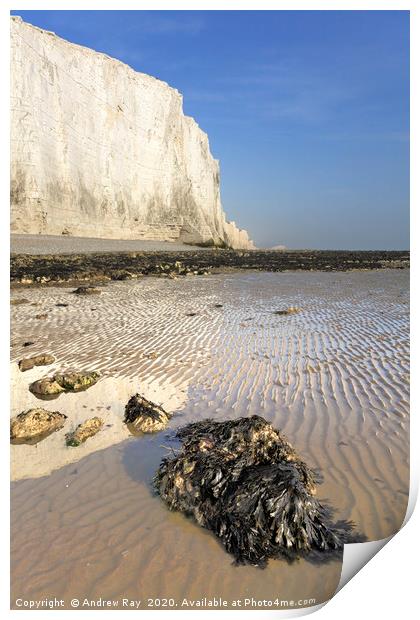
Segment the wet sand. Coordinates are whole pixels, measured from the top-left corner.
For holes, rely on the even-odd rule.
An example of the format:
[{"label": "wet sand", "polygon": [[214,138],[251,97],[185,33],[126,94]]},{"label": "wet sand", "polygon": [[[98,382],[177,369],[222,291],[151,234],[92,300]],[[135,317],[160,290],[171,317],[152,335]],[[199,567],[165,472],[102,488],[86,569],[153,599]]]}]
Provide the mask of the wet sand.
[{"label": "wet sand", "polygon": [[[369,541],[383,538],[397,531],[403,521],[408,497],[408,298],[409,270],[376,270],[339,273],[270,273],[240,272],[174,280],[151,278],[130,282],[111,282],[98,297],[77,297],[63,287],[33,288],[13,292],[12,297],[26,297],[30,303],[12,306],[12,364],[25,356],[47,352],[56,355],[55,365],[22,373],[14,369],[13,414],[18,413],[27,402],[26,384],[56,368],[73,367],[101,372],[102,379],[88,391],[37,403],[70,416],[65,427],[36,446],[11,446],[14,481],[12,485],[12,599],[52,597],[64,598],[68,608],[71,598],[114,598],[122,608],[122,597],[142,600],[141,608],[147,608],[147,597],[173,597],[180,607],[183,598],[222,597],[230,602],[239,598],[299,600],[312,598],[318,603],[331,598],[341,575],[341,559],[317,565],[304,559],[294,565],[272,560],[266,570],[232,565],[232,559],[213,536],[183,516],[169,512],[150,488],[151,476],[172,442],[172,430],[187,422],[211,416],[219,420],[258,413],[282,430],[308,464],[321,470],[324,480],[318,491],[319,498],[329,500],[338,519],[352,519]],[[168,431],[151,437],[133,438],[121,422],[127,393],[133,388],[151,391],[176,412]],[[99,413],[111,426],[79,448],[63,448],[64,434],[76,423]],[[302,309],[297,315],[277,316],[272,312],[292,305]],[[34,318],[38,313],[49,313],[46,320]],[[36,344],[22,347],[29,339]]]}]

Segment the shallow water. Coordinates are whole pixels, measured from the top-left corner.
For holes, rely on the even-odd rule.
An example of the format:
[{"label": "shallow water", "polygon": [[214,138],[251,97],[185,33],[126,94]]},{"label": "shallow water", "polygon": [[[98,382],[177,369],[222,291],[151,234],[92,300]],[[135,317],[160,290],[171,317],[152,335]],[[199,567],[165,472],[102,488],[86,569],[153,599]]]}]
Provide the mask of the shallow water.
[{"label": "shallow water", "polygon": [[[222,597],[230,602],[239,598],[299,600],[313,598],[319,603],[331,597],[340,579],[341,560],[319,565],[303,560],[293,565],[273,560],[265,570],[235,566],[216,538],[181,515],[168,512],[162,502],[151,492],[150,480],[162,456],[167,454],[171,431],[146,438],[131,438],[122,422],[123,406],[134,389],[150,390],[176,413],[170,424],[171,430],[188,421],[210,416],[222,419],[258,413],[282,430],[307,463],[321,471],[324,479],[317,496],[327,499],[336,510],[336,517],[355,521],[356,529],[372,541],[393,534],[403,521],[408,495],[408,299],[409,271],[386,270],[339,273],[239,273],[169,280],[148,278],[108,285],[100,296],[90,299],[73,296],[64,288],[34,289],[12,294],[40,304],[12,306],[12,362],[30,354],[50,352],[57,356],[54,366],[22,373],[16,372],[14,414],[32,405],[26,384],[63,366],[100,370],[104,379],[82,394],[60,396],[51,406],[69,415],[70,424],[100,413],[112,427],[70,452],[61,444],[66,428],[35,446],[12,446],[15,478],[25,478],[12,484],[12,602],[17,598],[64,597],[67,607],[71,598],[117,598],[141,599],[144,608],[148,597],[173,597],[180,605],[183,598]],[[297,315],[277,316],[272,312],[293,305],[302,309]],[[33,318],[41,312],[49,312],[46,321]],[[36,342],[30,347],[21,346],[26,339]],[[55,307],[58,302],[70,303],[69,307]]]}]

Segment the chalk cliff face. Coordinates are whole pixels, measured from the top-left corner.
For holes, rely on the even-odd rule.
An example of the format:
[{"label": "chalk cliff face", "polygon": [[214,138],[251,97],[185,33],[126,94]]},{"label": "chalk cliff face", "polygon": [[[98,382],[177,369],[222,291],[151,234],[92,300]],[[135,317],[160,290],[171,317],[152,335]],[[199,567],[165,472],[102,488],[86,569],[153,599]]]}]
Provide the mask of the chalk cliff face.
[{"label": "chalk cliff face", "polygon": [[154,239],[223,244],[236,248],[253,248],[247,233],[226,220],[220,201],[218,162],[211,155],[207,136],[193,119],[183,114],[181,94],[162,81],[135,71],[121,62],[87,48],[72,44],[48,32],[27,24],[18,17],[11,17],[11,178],[12,232],[53,234],[128,239]]}]

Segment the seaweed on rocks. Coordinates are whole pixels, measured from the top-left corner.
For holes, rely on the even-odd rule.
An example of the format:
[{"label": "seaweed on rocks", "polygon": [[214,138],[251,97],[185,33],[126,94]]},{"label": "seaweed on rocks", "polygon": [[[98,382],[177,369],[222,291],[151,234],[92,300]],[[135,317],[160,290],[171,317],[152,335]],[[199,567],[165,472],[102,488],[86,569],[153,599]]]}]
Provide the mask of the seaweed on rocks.
[{"label": "seaweed on rocks", "polygon": [[52,376],[39,379],[30,384],[29,389],[33,394],[40,398],[54,396],[64,392],[78,392],[83,391],[96,384],[100,377],[99,373],[95,372],[84,372],[66,371],[62,373],[56,373]]},{"label": "seaweed on rocks", "polygon": [[148,400],[136,392],[129,400],[125,408],[124,422],[125,422],[133,434],[140,433],[151,433],[161,431],[167,426],[172,414],[167,412],[160,406]]},{"label": "seaweed on rocks", "polygon": [[45,398],[54,397],[60,394],[65,391],[63,387],[56,381],[54,377],[44,377],[40,379],[33,382],[29,385],[29,391],[39,398]]},{"label": "seaweed on rocks", "polygon": [[74,293],[80,295],[88,295],[101,291],[93,285],[116,279],[130,279],[142,276],[165,276],[171,278],[190,275],[204,275],[214,270],[247,269],[274,272],[308,270],[330,271],[347,271],[353,269],[375,269],[392,268],[401,269],[409,267],[410,261],[409,251],[345,251],[299,250],[280,251],[270,250],[237,251],[222,249],[191,250],[187,249],[179,251],[106,252],[66,254],[23,254],[11,253],[11,281],[16,285],[53,286],[61,282],[73,282],[79,286]]},{"label": "seaweed on rocks", "polygon": [[88,372],[66,371],[62,373],[56,373],[54,376],[54,380],[67,392],[78,392],[83,391],[94,385],[99,380],[100,376],[96,371]]},{"label": "seaweed on rocks", "polygon": [[81,286],[72,291],[73,294],[81,295],[85,295],[100,294],[101,290],[100,289],[93,286]]},{"label": "seaweed on rocks", "polygon": [[276,310],[272,313],[280,316],[289,315],[295,314],[301,311],[300,310],[299,308],[295,306],[292,306],[285,309],[277,310]]},{"label": "seaweed on rocks", "polygon": [[198,524],[217,535],[228,552],[232,554],[238,563],[247,563],[264,567],[270,558],[284,558],[291,561],[315,551],[325,554],[342,549],[353,526],[351,522],[332,523],[330,509],[315,499],[317,476],[298,455],[283,435],[261,417],[255,416],[219,422],[208,419],[187,425],[176,433],[182,443],[180,451],[173,457],[167,457],[162,460],[154,479],[155,488],[168,507],[194,517]]}]

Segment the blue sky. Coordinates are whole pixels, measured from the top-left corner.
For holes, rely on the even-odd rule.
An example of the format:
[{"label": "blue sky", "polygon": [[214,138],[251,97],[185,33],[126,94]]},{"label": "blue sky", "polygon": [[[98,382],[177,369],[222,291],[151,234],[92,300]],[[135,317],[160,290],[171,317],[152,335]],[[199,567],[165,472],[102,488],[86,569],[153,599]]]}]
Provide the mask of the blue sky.
[{"label": "blue sky", "polygon": [[135,69],[155,76],[175,87],[184,95],[184,112],[194,117],[209,136],[212,153],[221,163],[222,203],[229,218],[248,230],[259,247],[283,244],[291,248],[374,249],[403,249],[409,246],[409,12],[396,11],[11,11],[31,23],[50,30],[73,42],[88,46],[120,59]]}]

